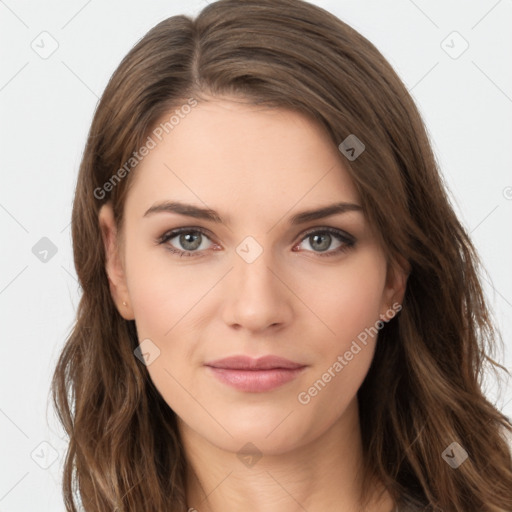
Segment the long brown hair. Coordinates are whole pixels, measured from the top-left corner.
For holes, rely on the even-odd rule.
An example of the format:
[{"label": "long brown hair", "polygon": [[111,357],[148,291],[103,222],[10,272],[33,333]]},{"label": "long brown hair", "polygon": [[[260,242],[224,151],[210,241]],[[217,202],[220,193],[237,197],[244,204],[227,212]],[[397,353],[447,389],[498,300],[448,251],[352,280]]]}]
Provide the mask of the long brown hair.
[{"label": "long brown hair", "polygon": [[[206,7],[195,19],[179,15],[164,20],[147,33],[126,56],[109,81],[94,116],[80,168],[72,214],[72,231],[75,267],[83,291],[73,329],[60,356],[52,381],[53,402],[69,438],[63,483],[66,510],[76,512],[79,501],[85,511],[185,512],[186,461],[177,428],[175,414],[158,393],[145,367],[133,354],[139,343],[135,323],[121,318],[111,297],[98,218],[99,207],[110,200],[118,227],[122,224],[125,197],[137,168],[133,153],[145,143],[155,124],[164,114],[201,99],[201,94],[237,96],[254,104],[293,109],[323,124],[336,147],[352,133],[365,144],[365,152],[352,162],[339,153],[362,198],[363,207],[391,261],[406,261],[411,268],[401,313],[381,329],[374,359],[358,395],[364,453],[364,483],[382,482],[398,504],[412,504],[429,511],[512,511],[512,456],[505,436],[512,431],[511,422],[483,394],[481,388],[485,368],[506,370],[492,359],[499,340],[478,279],[481,265],[469,236],[453,212],[420,115],[405,86],[378,50],[360,34],[328,12],[300,0],[221,0]],[[443,454],[459,444],[469,457],[455,470]]]}]

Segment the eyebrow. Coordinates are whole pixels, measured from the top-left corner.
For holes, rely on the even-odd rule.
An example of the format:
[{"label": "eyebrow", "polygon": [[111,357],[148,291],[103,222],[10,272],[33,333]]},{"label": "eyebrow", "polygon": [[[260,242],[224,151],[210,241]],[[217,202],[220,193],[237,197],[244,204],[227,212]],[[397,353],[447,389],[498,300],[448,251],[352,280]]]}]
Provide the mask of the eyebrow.
[{"label": "eyebrow", "polygon": [[[165,201],[156,203],[145,212],[143,217],[147,217],[151,215],[164,212],[167,213],[173,213],[222,224],[226,224],[218,213],[213,209],[197,207],[197,206],[176,201]],[[354,211],[362,212],[363,208],[358,204],[343,202],[336,203],[301,212],[292,216],[289,220],[289,225],[297,225],[311,221],[320,219],[334,215]]]}]

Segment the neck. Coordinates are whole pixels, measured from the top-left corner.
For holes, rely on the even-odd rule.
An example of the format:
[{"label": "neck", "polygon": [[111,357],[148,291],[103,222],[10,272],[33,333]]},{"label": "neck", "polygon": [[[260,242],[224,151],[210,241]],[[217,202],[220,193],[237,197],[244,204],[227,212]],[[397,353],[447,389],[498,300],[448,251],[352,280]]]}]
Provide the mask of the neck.
[{"label": "neck", "polygon": [[[364,509],[361,502],[362,452],[357,399],[355,399],[336,423],[327,431],[310,443],[281,454],[268,454],[261,446],[262,456],[258,459],[247,459],[246,463],[234,452],[225,450],[210,443],[179,420],[179,427],[188,463],[186,492],[189,510],[200,512],[219,512],[229,510],[243,510],[251,512],[295,512],[299,510],[322,510],[326,512],[391,512],[394,504],[387,493],[382,493],[380,499],[372,498]],[[376,495],[375,490],[365,490],[366,494]]]}]

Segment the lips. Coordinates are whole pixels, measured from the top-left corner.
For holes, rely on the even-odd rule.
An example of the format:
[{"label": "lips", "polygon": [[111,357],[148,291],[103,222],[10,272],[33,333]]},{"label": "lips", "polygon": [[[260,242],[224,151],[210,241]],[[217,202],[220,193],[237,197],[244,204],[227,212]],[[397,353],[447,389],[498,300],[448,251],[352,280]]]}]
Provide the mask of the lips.
[{"label": "lips", "polygon": [[284,358],[272,355],[256,359],[245,356],[234,356],[206,363],[205,365],[212,374],[221,382],[242,391],[249,392],[263,392],[272,390],[296,378],[307,366]]}]

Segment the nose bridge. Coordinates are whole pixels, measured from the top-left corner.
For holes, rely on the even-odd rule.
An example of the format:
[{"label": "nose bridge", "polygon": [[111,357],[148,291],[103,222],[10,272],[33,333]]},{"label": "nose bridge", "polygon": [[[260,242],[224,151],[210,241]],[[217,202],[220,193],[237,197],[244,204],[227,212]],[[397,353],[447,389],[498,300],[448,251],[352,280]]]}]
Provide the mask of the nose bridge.
[{"label": "nose bridge", "polygon": [[252,330],[260,330],[274,324],[284,324],[291,318],[290,294],[286,292],[286,287],[276,275],[278,266],[273,256],[272,247],[264,247],[265,242],[260,243],[253,237],[246,237],[236,248],[236,254],[234,254],[233,270],[230,274],[230,282],[229,297],[226,302],[225,313],[225,321],[229,324],[237,324]]},{"label": "nose bridge", "polygon": [[271,249],[264,250],[259,254],[255,255],[255,249],[251,248],[242,256],[237,252],[238,255],[235,261],[234,269],[239,289],[247,288],[246,292],[252,290],[259,292],[268,292],[270,288],[275,288],[276,284],[273,268],[275,264]]},{"label": "nose bridge", "polygon": [[234,277],[237,281],[237,289],[246,293],[267,295],[269,299],[279,292],[273,268],[276,266],[274,261],[272,248],[268,246],[268,240],[263,240],[260,236],[261,243],[251,236],[247,236],[236,248],[236,256],[234,264]]}]

